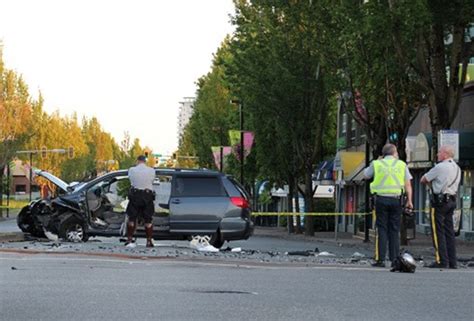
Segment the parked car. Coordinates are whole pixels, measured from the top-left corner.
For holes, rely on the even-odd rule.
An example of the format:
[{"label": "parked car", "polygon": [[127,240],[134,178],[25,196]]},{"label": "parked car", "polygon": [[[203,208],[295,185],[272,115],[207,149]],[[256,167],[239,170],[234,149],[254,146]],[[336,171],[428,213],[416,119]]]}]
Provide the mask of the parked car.
[{"label": "parked car", "polygon": [[[211,239],[210,243],[219,249],[225,241],[247,239],[253,233],[253,224],[250,218],[251,212],[248,195],[242,186],[232,177],[215,171],[182,169],[156,169],[156,177],[153,185],[156,193],[154,218],[154,239],[188,239],[196,235],[208,235]],[[126,206],[128,201],[126,196],[130,185],[127,170],[122,170],[111,172],[87,182],[77,183],[71,186],[48,172],[37,170],[35,174],[50,180],[56,187],[56,193],[49,199],[42,199],[34,201],[22,209],[17,218],[17,224],[22,231],[40,237],[51,234],[68,241],[86,241],[91,236],[125,236],[127,223]],[[136,236],[144,236],[144,228],[140,225],[136,232]]]}]

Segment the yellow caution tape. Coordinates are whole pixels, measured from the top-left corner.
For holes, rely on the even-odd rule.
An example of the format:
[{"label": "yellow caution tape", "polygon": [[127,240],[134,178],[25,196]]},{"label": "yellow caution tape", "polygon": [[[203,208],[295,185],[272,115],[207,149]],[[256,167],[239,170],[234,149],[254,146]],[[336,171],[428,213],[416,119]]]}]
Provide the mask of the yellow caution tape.
[{"label": "yellow caution tape", "polygon": [[300,212],[296,213],[290,212],[254,212],[250,215],[255,216],[293,216],[291,215],[298,216],[363,216],[371,214],[372,213],[358,212],[343,212],[339,213],[333,212],[312,212],[308,213]]},{"label": "yellow caution tape", "polygon": [[[368,213],[362,212],[339,212],[341,213],[333,212],[313,212],[309,213],[299,212],[298,213],[292,212],[254,212],[250,215],[255,216],[292,216],[290,215],[297,216],[361,216],[372,215],[372,212]],[[430,209],[424,209],[420,210],[413,210],[413,212],[425,213],[430,215]],[[470,215],[473,213],[466,213],[462,215]]]}]

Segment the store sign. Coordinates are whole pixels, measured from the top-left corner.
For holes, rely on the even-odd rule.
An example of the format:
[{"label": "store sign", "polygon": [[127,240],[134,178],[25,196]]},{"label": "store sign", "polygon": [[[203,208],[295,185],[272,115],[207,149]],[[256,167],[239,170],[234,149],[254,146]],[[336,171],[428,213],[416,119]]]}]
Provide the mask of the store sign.
[{"label": "store sign", "polygon": [[459,134],[457,130],[440,130],[438,134],[438,151],[442,145],[449,145],[453,147],[455,155],[454,156],[454,160],[457,161],[459,160]]}]

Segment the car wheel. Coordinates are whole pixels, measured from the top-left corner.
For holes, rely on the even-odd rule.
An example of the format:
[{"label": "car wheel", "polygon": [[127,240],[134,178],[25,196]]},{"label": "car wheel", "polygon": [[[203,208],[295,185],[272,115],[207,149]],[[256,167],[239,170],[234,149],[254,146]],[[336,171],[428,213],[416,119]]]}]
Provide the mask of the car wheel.
[{"label": "car wheel", "polygon": [[59,237],[66,241],[71,242],[85,242],[88,240],[88,236],[86,232],[85,225],[82,221],[74,217],[72,217],[62,222],[59,228]]},{"label": "car wheel", "polygon": [[43,237],[44,233],[36,228],[33,218],[30,212],[26,210],[23,210],[18,214],[17,219],[17,223],[18,227],[22,230],[22,232],[31,234],[32,236],[39,237]]}]

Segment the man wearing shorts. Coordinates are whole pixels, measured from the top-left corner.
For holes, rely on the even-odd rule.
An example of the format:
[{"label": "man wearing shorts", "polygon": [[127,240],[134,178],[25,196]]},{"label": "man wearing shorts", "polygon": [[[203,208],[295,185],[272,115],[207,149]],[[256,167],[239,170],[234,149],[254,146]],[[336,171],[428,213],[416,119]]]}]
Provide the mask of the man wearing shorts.
[{"label": "man wearing shorts", "polygon": [[154,203],[155,195],[153,189],[153,182],[155,178],[155,171],[153,168],[146,166],[146,157],[142,155],[137,158],[137,165],[129,169],[128,175],[131,185],[128,196],[129,197],[129,201],[126,212],[129,218],[127,228],[127,240],[125,244],[128,248],[137,246],[133,240],[138,218],[142,218],[144,222],[147,241],[146,246],[149,247],[153,247],[153,225]]}]

